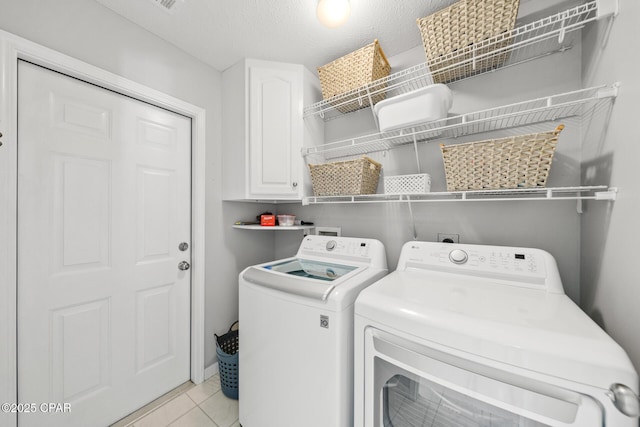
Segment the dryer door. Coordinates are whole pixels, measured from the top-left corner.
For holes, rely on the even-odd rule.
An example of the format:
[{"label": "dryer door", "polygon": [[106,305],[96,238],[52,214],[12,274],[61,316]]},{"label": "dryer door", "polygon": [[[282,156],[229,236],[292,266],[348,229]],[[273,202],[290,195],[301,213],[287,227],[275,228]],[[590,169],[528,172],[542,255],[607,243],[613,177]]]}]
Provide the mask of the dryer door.
[{"label": "dryer door", "polygon": [[603,413],[597,402],[588,396],[456,357],[432,349],[370,327],[365,333],[365,367],[370,376],[365,378],[365,426],[404,427],[431,426],[454,427],[565,427],[569,426],[598,427],[603,426]]}]

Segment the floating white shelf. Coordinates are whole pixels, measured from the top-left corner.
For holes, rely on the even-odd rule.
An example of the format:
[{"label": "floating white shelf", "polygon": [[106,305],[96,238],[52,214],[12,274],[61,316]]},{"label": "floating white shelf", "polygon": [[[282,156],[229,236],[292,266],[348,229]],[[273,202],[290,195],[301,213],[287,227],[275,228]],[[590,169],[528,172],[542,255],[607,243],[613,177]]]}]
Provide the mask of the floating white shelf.
[{"label": "floating white shelf", "polygon": [[287,231],[306,230],[310,230],[314,228],[314,226],[271,226],[249,225],[234,225],[231,227],[238,229],[252,230],[271,231]]},{"label": "floating white shelf", "polygon": [[319,204],[336,204],[410,202],[448,202],[493,201],[529,201],[536,200],[540,201],[575,200],[607,200],[612,201],[616,199],[617,188],[602,186],[582,186],[578,187],[534,188],[489,190],[481,190],[450,192],[435,192],[423,194],[409,194],[395,195],[381,194],[342,196],[305,197],[302,205]]},{"label": "floating white shelf", "polygon": [[303,156],[321,153],[326,160],[387,150],[408,144],[429,142],[462,136],[562,119],[586,114],[610,103],[618,94],[618,83],[610,85],[594,87],[566,93],[544,97],[508,105],[455,116],[413,127],[389,132],[373,134],[301,149]]},{"label": "floating white shelf", "polygon": [[617,0],[594,0],[548,17],[518,27],[509,32],[493,37],[427,63],[426,62],[375,81],[362,87],[306,107],[304,111],[304,117],[317,115],[328,120],[370,105],[374,95],[385,93],[387,98],[415,90],[436,82],[452,82],[521,63],[557,52],[561,52],[571,48],[573,43],[572,33],[583,28],[586,24],[604,17],[613,17],[617,12]]}]

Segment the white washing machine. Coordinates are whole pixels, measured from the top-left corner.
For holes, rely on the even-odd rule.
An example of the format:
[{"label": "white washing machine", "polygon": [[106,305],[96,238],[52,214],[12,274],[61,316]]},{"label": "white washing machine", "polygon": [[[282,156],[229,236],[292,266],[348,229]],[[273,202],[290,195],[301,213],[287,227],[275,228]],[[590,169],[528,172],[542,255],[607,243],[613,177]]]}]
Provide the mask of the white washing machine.
[{"label": "white washing machine", "polygon": [[548,252],[535,249],[422,242],[409,242],[403,246],[398,269],[362,292],[355,303],[355,427],[408,426],[474,427],[497,426],[540,427],[545,426],[638,427],[638,376],[624,351],[564,294],[555,260]]},{"label": "white washing machine", "polygon": [[242,427],[351,427],[353,420],[353,304],[359,292],[382,277],[387,273],[386,253],[382,243],[372,239],[323,236],[305,236],[295,257],[250,267],[244,270],[239,277],[240,328],[239,355],[239,416]]}]

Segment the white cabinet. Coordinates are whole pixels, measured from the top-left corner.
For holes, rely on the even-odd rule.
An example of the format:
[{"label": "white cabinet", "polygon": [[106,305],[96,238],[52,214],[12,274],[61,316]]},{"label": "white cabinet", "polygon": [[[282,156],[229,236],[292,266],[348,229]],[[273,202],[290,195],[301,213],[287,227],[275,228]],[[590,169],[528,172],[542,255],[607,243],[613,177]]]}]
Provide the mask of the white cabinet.
[{"label": "white cabinet", "polygon": [[324,138],[322,120],[303,120],[303,106],[320,98],[319,80],[302,65],[245,59],[223,72],[222,81],[223,110],[222,136],[223,200],[265,200],[280,201],[300,200],[310,192],[310,177],[301,154],[302,148],[322,143]]}]

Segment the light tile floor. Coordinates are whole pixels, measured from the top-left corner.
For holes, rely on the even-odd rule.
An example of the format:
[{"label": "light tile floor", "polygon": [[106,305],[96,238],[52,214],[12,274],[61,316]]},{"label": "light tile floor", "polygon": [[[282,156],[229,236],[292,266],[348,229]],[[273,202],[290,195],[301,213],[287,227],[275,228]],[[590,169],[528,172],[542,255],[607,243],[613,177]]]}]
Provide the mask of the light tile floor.
[{"label": "light tile floor", "polygon": [[198,385],[188,382],[171,392],[118,422],[110,427],[240,427],[238,419],[238,401],[226,397],[221,391],[219,375],[217,374]]}]

